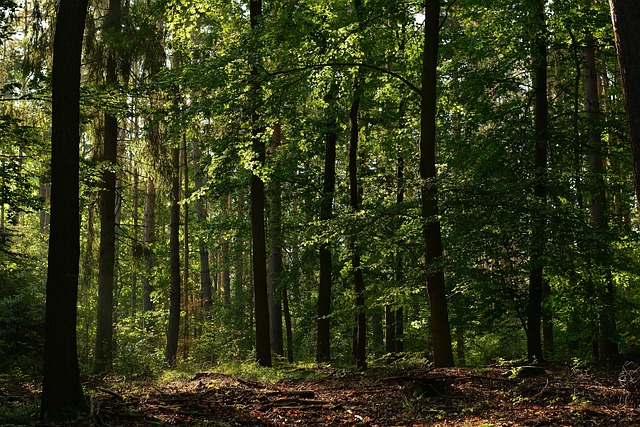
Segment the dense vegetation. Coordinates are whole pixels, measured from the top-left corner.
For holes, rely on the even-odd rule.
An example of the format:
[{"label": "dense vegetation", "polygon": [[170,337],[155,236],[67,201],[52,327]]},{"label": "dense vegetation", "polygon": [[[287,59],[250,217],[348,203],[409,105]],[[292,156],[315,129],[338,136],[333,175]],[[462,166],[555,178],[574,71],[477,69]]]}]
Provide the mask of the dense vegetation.
[{"label": "dense vegetation", "polygon": [[[305,361],[366,366],[367,362],[419,352],[439,366],[491,363],[499,359],[562,361],[573,359],[611,360],[640,351],[640,244],[628,126],[609,7],[606,1],[426,1],[386,0],[223,1],[219,0],[90,0],[84,33],[80,103],[80,257],[78,278],[77,349],[81,372],[147,375],[175,365],[203,366],[231,360],[255,360],[260,364]],[[42,373],[47,260],[51,187],[51,92],[56,3],[48,0],[0,1],[0,62],[0,372]]]}]

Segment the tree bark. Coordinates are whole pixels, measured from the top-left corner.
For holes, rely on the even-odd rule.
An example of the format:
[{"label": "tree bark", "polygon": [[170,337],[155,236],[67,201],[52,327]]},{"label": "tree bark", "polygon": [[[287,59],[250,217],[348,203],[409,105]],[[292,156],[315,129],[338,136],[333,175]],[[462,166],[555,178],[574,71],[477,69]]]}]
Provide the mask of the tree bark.
[{"label": "tree bark", "polygon": [[[403,319],[402,314],[402,308],[393,309],[392,306],[387,305],[385,308],[385,338],[386,352],[392,354],[402,351],[401,348],[402,335],[403,331],[402,324]],[[400,210],[404,200],[404,190],[405,186],[404,179],[404,159],[402,154],[398,154],[397,163],[397,185],[396,204]],[[396,283],[401,283],[404,275],[403,268],[403,255],[401,249],[398,249],[395,255],[395,275]]]},{"label": "tree bark", "polygon": [[[365,299],[364,294],[365,288],[357,242],[355,235],[351,241],[353,277],[356,300],[356,334],[354,354],[357,366],[361,368],[366,367],[366,357],[367,321],[365,311]],[[359,133],[359,127],[358,118],[360,102],[360,95],[359,82],[355,83],[355,94],[349,114],[350,122],[349,176],[350,186],[350,205],[354,212],[359,210],[360,199],[358,189],[357,168]]]},{"label": "tree bark", "polygon": [[[152,272],[155,265],[155,257],[151,246],[155,241],[155,219],[156,193],[153,179],[148,178],[146,183],[143,225],[144,229],[143,235],[145,268],[146,272],[142,279],[142,306],[143,314],[154,309],[153,303],[151,299],[151,294],[153,290],[149,277],[152,276]],[[144,325],[148,327],[146,319]]]},{"label": "tree bark", "polygon": [[[118,120],[111,112],[104,112],[103,167],[101,198],[101,213],[100,250],[98,284],[98,308],[97,317],[94,374],[101,374],[111,369],[113,358],[113,305],[116,229],[116,181],[118,130]],[[110,0],[108,14],[106,19],[105,32],[109,38],[120,31],[121,11],[121,0]],[[107,87],[117,85],[117,52],[113,43],[107,43],[106,80]]]},{"label": "tree bark", "polygon": [[[587,125],[587,142],[590,150],[589,159],[589,171],[593,178],[594,187],[591,193],[591,200],[592,222],[595,227],[605,233],[609,230],[605,186],[603,153],[605,149],[602,139],[600,122],[601,118],[596,61],[595,39],[591,33],[587,31],[584,55],[584,78],[585,102]],[[601,307],[599,317],[599,357],[604,360],[618,355],[618,349],[616,341],[616,327],[614,305],[615,297],[610,268],[607,264],[602,267],[607,270],[604,275],[607,285],[601,292]],[[608,244],[597,241],[595,265],[608,263],[610,259]]]},{"label": "tree bark", "polygon": [[534,136],[535,152],[533,196],[538,207],[533,210],[531,242],[529,288],[527,316],[527,328],[528,360],[542,361],[544,357],[542,346],[541,332],[544,256],[546,245],[546,216],[544,209],[547,198],[546,180],[547,176],[547,147],[549,138],[548,129],[547,69],[547,49],[546,28],[544,12],[544,0],[537,0],[536,5],[535,16],[537,24],[536,38],[533,43],[532,53],[535,99]]},{"label": "tree bark", "polygon": [[[206,319],[210,317],[212,302],[212,285],[209,260],[209,253],[206,244],[206,239],[201,236],[198,243],[199,247],[200,273],[200,283],[203,302],[203,308]],[[194,172],[194,180],[196,192],[200,193],[203,187],[203,180],[202,173],[200,169],[200,163],[201,151],[197,140],[193,138],[192,145]],[[196,212],[199,224],[204,224],[207,218],[203,199],[200,196],[196,201]]]},{"label": "tree bark", "polygon": [[80,123],[80,89],[82,44],[87,8],[87,0],[60,0],[54,39],[54,50],[52,74],[52,149],[51,172],[52,183],[51,216],[46,293],[44,360],[44,374],[40,413],[41,420],[47,422],[66,422],[87,414],[89,410],[81,385],[77,353],[76,333],[77,299],[80,247],[79,167]]},{"label": "tree bark", "polygon": [[[271,348],[274,353],[280,356],[284,356],[283,330],[282,319],[282,303],[281,296],[286,294],[286,290],[281,279],[283,268],[282,243],[282,190],[280,181],[274,177],[271,181],[272,185],[270,197],[270,228],[269,281],[269,306],[271,342]],[[282,141],[282,132],[280,124],[276,123],[273,128],[273,133],[270,153],[275,154]]]},{"label": "tree bark", "polygon": [[[272,363],[271,357],[268,297],[264,211],[265,204],[264,183],[254,170],[251,177],[251,209],[253,248],[254,292],[256,361],[262,366],[270,367]],[[251,68],[252,84],[252,140],[253,150],[257,158],[260,168],[265,164],[265,144],[261,137],[261,131],[258,124],[259,118],[257,111],[261,90],[258,73],[259,63],[252,60]],[[262,0],[250,0],[250,20],[251,28],[254,32],[262,15]]]},{"label": "tree bark", "polygon": [[167,332],[167,341],[165,351],[165,360],[168,366],[172,367],[175,366],[178,348],[180,319],[181,297],[180,256],[179,228],[180,219],[179,196],[180,190],[179,167],[179,151],[178,147],[171,148],[172,158],[172,179],[171,198],[170,221],[170,301],[169,321]]},{"label": "tree bark", "polygon": [[454,366],[446,294],[444,273],[441,267],[432,266],[442,255],[442,243],[440,222],[438,218],[436,155],[436,128],[437,74],[440,16],[440,0],[426,0],[424,45],[423,58],[421,111],[420,162],[420,176],[423,181],[421,195],[422,214],[424,223],[425,257],[427,272],[427,286],[431,311],[430,316],[431,334],[435,367]]},{"label": "tree bark", "polygon": [[[317,335],[316,358],[317,362],[330,362],[330,326],[331,304],[332,274],[332,260],[329,242],[323,242],[319,249],[319,257],[320,265],[317,312]],[[333,198],[335,187],[335,169],[337,134],[337,125],[333,112],[331,112],[325,142],[324,184],[320,209],[320,220],[327,223],[332,217]],[[331,104],[333,100],[333,86],[326,98],[327,103]],[[330,104],[329,109],[334,108]]]},{"label": "tree bark", "polygon": [[134,167],[133,172],[133,207],[132,217],[133,221],[133,228],[132,237],[133,241],[132,246],[133,247],[132,254],[131,289],[131,296],[130,300],[131,306],[131,315],[132,317],[136,315],[138,300],[138,270],[137,253],[139,246],[138,230],[139,220],[138,214],[139,208],[139,193],[138,189],[139,185],[139,176]]},{"label": "tree bark", "polygon": [[190,344],[190,326],[189,295],[190,295],[189,286],[189,205],[187,201],[189,196],[188,179],[188,169],[189,165],[188,158],[188,153],[186,137],[183,133],[182,137],[180,150],[182,154],[182,161],[180,164],[180,169],[182,172],[184,183],[182,198],[183,212],[184,217],[183,230],[183,296],[184,317],[183,326],[183,359],[187,361],[188,357]]},{"label": "tree bark", "polygon": [[637,199],[637,207],[640,213],[640,83],[640,58],[638,54],[640,50],[640,34],[638,30],[640,26],[640,3],[636,0],[609,0],[614,31],[616,48],[625,100],[627,116],[629,125],[631,149],[634,172],[634,181]]},{"label": "tree bark", "polygon": [[[221,276],[223,300],[225,307],[229,307],[231,300],[231,290],[230,267],[231,262],[230,257],[230,241],[227,237],[221,239]],[[225,219],[229,215],[231,204],[231,198],[229,194],[226,194],[224,204],[222,210],[222,215]]]}]

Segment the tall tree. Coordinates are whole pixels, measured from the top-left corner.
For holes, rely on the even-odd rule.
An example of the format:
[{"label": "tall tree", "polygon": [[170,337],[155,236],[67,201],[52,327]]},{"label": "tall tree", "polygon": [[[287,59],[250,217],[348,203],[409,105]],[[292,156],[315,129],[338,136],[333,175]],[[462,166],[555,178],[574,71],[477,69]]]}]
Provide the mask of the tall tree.
[{"label": "tall tree", "polygon": [[533,210],[531,242],[529,289],[527,316],[527,332],[528,354],[529,360],[543,361],[543,354],[541,333],[544,257],[546,242],[546,220],[545,207],[547,199],[547,148],[549,140],[548,119],[547,74],[547,44],[545,16],[545,0],[535,0],[534,20],[536,24],[535,38],[532,44],[533,75],[535,96],[534,133],[534,174],[533,195],[537,208]]},{"label": "tall tree", "polygon": [[171,367],[175,366],[178,348],[180,319],[181,299],[180,254],[179,230],[180,222],[180,214],[179,199],[180,195],[179,162],[179,148],[176,146],[171,148],[172,164],[172,176],[171,197],[170,220],[170,301],[169,322],[167,330],[167,341],[165,351],[165,361]]},{"label": "tall tree", "polygon": [[[251,216],[253,247],[254,291],[256,358],[259,365],[270,367],[272,363],[270,345],[268,294],[266,251],[266,243],[264,217],[265,198],[264,191],[264,183],[257,170],[253,170],[251,178]],[[253,150],[260,168],[265,164],[265,144],[260,133],[258,108],[261,88],[259,80],[259,59],[253,58],[251,65],[252,89],[252,112],[251,116],[252,124],[251,134]],[[252,31],[257,34],[257,28],[262,15],[262,0],[250,0],[250,23]],[[254,57],[260,56],[254,53]]]},{"label": "tall tree", "polygon": [[[146,272],[142,279],[142,307],[143,313],[153,310],[153,303],[151,299],[151,295],[153,288],[150,280],[150,276],[155,265],[155,256],[151,247],[155,240],[155,219],[156,197],[155,185],[152,178],[148,178],[146,183],[143,222],[143,228],[144,260]],[[145,319],[145,327],[148,323]]]},{"label": "tall tree", "polygon": [[[209,259],[209,252],[206,245],[206,239],[200,235],[198,242],[200,265],[200,274],[201,290],[203,301],[204,316],[208,318],[210,315],[212,304],[212,286]],[[201,161],[201,151],[198,141],[194,138],[192,141],[192,146],[194,173],[195,190],[199,193],[203,188],[203,179],[200,167]],[[198,222],[204,224],[206,217],[204,202],[201,197],[196,200],[196,211]]]},{"label": "tall tree", "polygon": [[424,224],[425,254],[427,272],[427,286],[431,311],[430,318],[434,360],[434,366],[439,367],[454,366],[446,294],[444,273],[441,267],[433,265],[443,254],[440,222],[438,218],[436,155],[437,74],[440,21],[440,0],[426,0],[423,60],[422,67],[422,80],[420,138],[420,176],[422,180],[421,205]]},{"label": "tall tree", "polygon": [[[366,367],[366,352],[367,324],[365,310],[365,303],[364,294],[365,288],[357,242],[353,241],[351,244],[352,254],[352,265],[354,277],[354,289],[356,297],[356,332],[354,354],[357,366],[362,367]],[[359,124],[358,119],[360,103],[360,92],[359,83],[356,81],[354,99],[353,99],[349,115],[351,127],[350,132],[349,165],[350,195],[350,205],[354,212],[359,211],[360,197],[358,185],[357,170],[359,130]],[[356,1],[356,6],[360,3]]]},{"label": "tall tree", "polygon": [[[385,347],[387,352],[392,354],[403,351],[403,307],[394,308],[392,305],[385,305]],[[397,167],[396,171],[397,177],[397,182],[396,205],[401,206],[404,201],[404,190],[405,186],[404,179],[404,159],[400,151],[397,160]],[[395,265],[394,267],[395,279],[397,283],[402,283],[404,274],[403,265],[404,264],[402,250],[398,249],[395,255]]]},{"label": "tall tree", "polygon": [[[279,356],[284,356],[283,330],[282,319],[282,298],[278,294],[279,290],[283,296],[286,296],[286,290],[281,279],[283,271],[282,240],[282,187],[280,182],[276,177],[272,181],[272,187],[270,193],[270,225],[269,266],[269,309],[270,323],[271,343],[272,351]],[[275,154],[282,141],[282,129],[280,124],[276,123],[273,127],[272,144],[271,142],[270,153]]]},{"label": "tall tree", "polygon": [[[584,52],[584,81],[585,105],[587,124],[587,144],[589,148],[589,171],[593,178],[593,188],[591,198],[592,225],[605,234],[609,228],[609,221],[607,211],[607,200],[605,188],[603,152],[605,152],[601,131],[601,111],[599,99],[598,76],[596,65],[596,42],[592,33],[587,30]],[[618,355],[618,350],[615,338],[616,333],[614,303],[614,289],[610,267],[605,265],[604,279],[606,283],[605,288],[601,293],[601,305],[599,317],[600,329],[599,338],[599,357],[604,360]],[[595,251],[596,258],[594,264],[607,263],[610,259],[608,244],[597,239]]]},{"label": "tall tree", "polygon": [[79,165],[80,129],[80,89],[82,42],[87,10],[87,0],[60,0],[55,33],[52,78],[52,148],[51,171],[52,186],[51,201],[51,217],[46,294],[44,373],[40,418],[47,422],[62,422],[76,419],[78,415],[87,414],[89,409],[81,386],[77,352],[76,333],[77,299],[80,247]]},{"label": "tall tree", "polygon": [[184,314],[183,331],[184,342],[183,345],[183,358],[185,361],[188,357],[189,351],[190,327],[189,308],[189,297],[190,293],[189,288],[189,208],[188,199],[189,195],[188,174],[189,165],[188,158],[188,152],[186,140],[186,135],[182,134],[180,151],[182,158],[180,165],[184,181],[184,185],[182,197],[183,215],[184,213],[183,234],[183,298]]},{"label": "tall tree", "polygon": [[[113,358],[113,301],[116,233],[116,177],[118,134],[118,122],[113,112],[106,111],[104,115],[103,164],[101,199],[101,214],[100,251],[98,282],[98,305],[94,373],[99,374],[110,370]],[[115,35],[120,32],[121,10],[121,0],[109,0],[109,8],[105,25],[105,38],[109,40],[107,44],[106,79],[107,86],[111,87],[117,84],[117,52],[114,41]]]},{"label": "tall tree", "polygon": [[616,48],[620,70],[628,120],[635,181],[634,182],[638,201],[637,206],[640,213],[640,59],[638,55],[640,51],[640,34],[638,30],[640,26],[640,2],[633,0],[609,0],[615,38]]},{"label": "tall tree", "polygon": [[[329,362],[331,358],[330,354],[330,325],[332,278],[332,260],[329,242],[325,241],[320,245],[319,252],[320,265],[317,310],[317,335],[316,358],[317,362]],[[332,216],[333,202],[336,178],[335,174],[337,131],[338,124],[333,112],[334,88],[333,84],[325,98],[328,105],[329,117],[325,139],[325,149],[324,168],[323,189],[320,210],[320,220],[325,222],[330,220]]]}]

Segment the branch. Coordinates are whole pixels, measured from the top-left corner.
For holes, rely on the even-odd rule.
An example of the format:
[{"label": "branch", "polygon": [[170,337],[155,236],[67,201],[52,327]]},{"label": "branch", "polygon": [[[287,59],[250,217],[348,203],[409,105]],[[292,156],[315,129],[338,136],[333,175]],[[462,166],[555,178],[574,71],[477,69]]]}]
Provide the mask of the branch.
[{"label": "branch", "polygon": [[362,67],[377,71],[391,76],[401,81],[414,92],[421,96],[422,90],[407,79],[407,78],[393,71],[371,64],[351,62],[328,62],[324,63],[310,64],[299,67],[286,70],[279,70],[271,72],[266,71],[269,76],[274,76],[294,73],[311,69],[315,69],[329,67]]}]

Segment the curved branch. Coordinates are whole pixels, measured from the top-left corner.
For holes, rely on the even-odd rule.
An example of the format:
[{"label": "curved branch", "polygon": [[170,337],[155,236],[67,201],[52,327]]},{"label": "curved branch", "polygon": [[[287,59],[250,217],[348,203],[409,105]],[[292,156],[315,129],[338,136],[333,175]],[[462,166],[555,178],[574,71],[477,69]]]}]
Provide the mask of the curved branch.
[{"label": "curved branch", "polygon": [[359,67],[371,69],[391,76],[399,80],[407,86],[414,92],[421,96],[422,92],[420,88],[415,85],[405,77],[393,71],[375,65],[363,63],[351,62],[329,62],[323,63],[310,64],[286,70],[279,70],[271,72],[267,71],[268,76],[272,76],[290,74],[311,69],[315,69],[329,67]]}]

